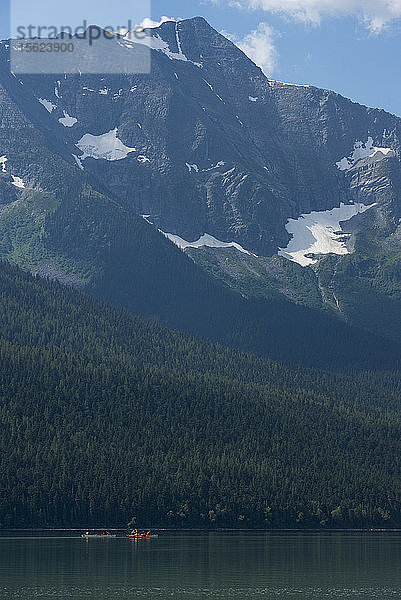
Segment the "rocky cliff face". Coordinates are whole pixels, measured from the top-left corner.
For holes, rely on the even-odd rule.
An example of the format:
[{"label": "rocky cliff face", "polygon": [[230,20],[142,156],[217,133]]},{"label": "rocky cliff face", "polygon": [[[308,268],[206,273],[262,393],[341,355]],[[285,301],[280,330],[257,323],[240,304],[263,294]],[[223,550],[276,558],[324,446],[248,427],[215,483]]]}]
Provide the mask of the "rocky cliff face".
[{"label": "rocky cliff face", "polygon": [[[401,170],[400,159],[401,119],[380,110],[365,108],[327,90],[270,81],[238,48],[199,17],[146,30],[140,41],[131,35],[109,40],[110,56],[122,66],[120,75],[85,74],[85,55],[76,56],[77,71],[52,75],[17,75],[9,71],[9,43],[0,43],[0,203],[1,255],[37,272],[60,272],[83,285],[102,270],[101,261],[127,215],[138,223],[138,214],[183,245],[204,236],[215,246],[234,241],[239,249],[189,250],[193,259],[245,295],[269,295],[272,290],[296,302],[331,309],[365,327],[369,318],[359,319],[355,297],[374,288],[375,299],[366,314],[390,296],[394,315],[401,301],[397,258],[401,244]],[[128,66],[146,46],[150,48],[152,67],[149,74],[129,74]],[[65,233],[78,227],[80,254],[75,252]],[[104,220],[115,219],[106,232],[95,221]],[[97,215],[93,205],[94,197],[103,207]],[[359,278],[362,286],[355,290],[349,283]],[[104,44],[97,47],[101,56],[106,53]],[[310,267],[306,270],[288,259]]]},{"label": "rocky cliff face", "polygon": [[[287,244],[290,237],[285,228],[287,220],[308,212],[326,210],[355,201],[379,204],[377,219],[393,230],[400,215],[397,174],[400,167],[400,119],[381,111],[365,108],[328,91],[305,86],[286,85],[271,81],[233,44],[215,31],[201,17],[177,23],[167,22],[157,29],[147,30],[145,42],[116,38],[123,63],[146,43],[152,47],[152,69],[149,75],[94,75],[24,76],[18,90],[19,104],[35,102],[34,113],[42,112],[43,127],[49,127],[49,116],[60,138],[81,161],[83,168],[92,173],[122,202],[136,213],[150,215],[149,219],[162,230],[192,241],[207,233],[223,241],[235,241],[254,253],[269,256]],[[118,139],[132,151],[122,160],[105,160],[93,152],[86,153],[74,146],[90,133],[89,145],[104,142],[102,136],[115,130]],[[381,160],[359,161],[348,171],[338,169],[336,163],[352,153],[356,142],[366,143],[370,137],[374,147],[392,149],[392,153]]]}]

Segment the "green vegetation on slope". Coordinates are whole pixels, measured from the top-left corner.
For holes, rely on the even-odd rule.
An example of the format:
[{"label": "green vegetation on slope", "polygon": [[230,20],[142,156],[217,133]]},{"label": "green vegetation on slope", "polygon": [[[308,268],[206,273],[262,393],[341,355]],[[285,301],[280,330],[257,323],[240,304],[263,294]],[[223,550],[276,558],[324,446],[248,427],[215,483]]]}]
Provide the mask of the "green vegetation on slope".
[{"label": "green vegetation on slope", "polygon": [[140,522],[177,526],[346,526],[401,524],[401,419],[399,374],[366,372],[354,376],[293,369],[213,344],[197,340],[147,322],[61,286],[36,279],[8,265],[0,265],[0,312],[0,521],[3,526],[124,524],[135,514]]}]

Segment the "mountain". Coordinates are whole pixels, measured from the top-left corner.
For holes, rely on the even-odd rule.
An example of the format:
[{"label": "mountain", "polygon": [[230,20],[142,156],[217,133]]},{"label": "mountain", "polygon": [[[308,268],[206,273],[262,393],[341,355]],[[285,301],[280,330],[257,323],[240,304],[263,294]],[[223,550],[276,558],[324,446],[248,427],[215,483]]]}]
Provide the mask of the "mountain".
[{"label": "mountain", "polygon": [[[369,205],[381,198],[379,214],[388,216],[387,227],[396,226],[400,217],[399,180],[400,119],[379,110],[368,109],[328,91],[306,86],[294,86],[271,81],[233,44],[215,31],[201,17],[176,23],[168,22],[155,29],[146,30],[146,42],[152,49],[152,68],[150,74],[115,76],[35,76],[22,76],[23,90],[47,102],[55,125],[72,146],[89,134],[93,139],[80,142],[84,166],[106,184],[110,190],[137,213],[149,215],[152,221],[164,231],[192,240],[206,233],[227,240],[233,239],[250,251],[267,256],[290,240],[285,228],[287,220],[312,211],[321,211],[358,201]],[[101,143],[96,138],[114,131],[116,127],[122,143],[131,150],[124,160],[100,160],[95,150],[82,150],[86,143]],[[131,36],[132,42],[116,40],[122,56],[140,51],[145,41]],[[371,149],[362,160],[346,162],[357,141]],[[76,123],[61,123],[65,111]],[[384,155],[374,149],[387,149]]]},{"label": "mountain", "polygon": [[[111,57],[122,65],[121,74],[85,74],[86,55],[76,57],[76,73],[19,75],[9,70],[10,42],[0,44],[1,177],[0,256],[32,272],[50,276],[174,327],[286,361],[329,368],[389,366],[397,365],[401,328],[399,251],[400,119],[379,110],[368,109],[325,90],[270,81],[240,50],[199,17],[146,30],[143,38],[117,35],[107,42]],[[147,47],[151,48],[152,68],[149,74],[130,74],[125,66]],[[186,250],[189,260],[166,240],[158,228]],[[199,237],[215,248],[191,248]],[[103,41],[98,48],[100,57],[108,58]]]},{"label": "mountain", "polygon": [[0,264],[1,309],[0,314],[0,522],[3,527],[40,526],[123,526],[135,515],[139,523],[162,527],[332,527],[401,526],[400,469],[400,374],[372,372],[344,375],[288,367],[181,334],[150,323],[60,284],[33,277],[8,264]]},{"label": "mountain", "polygon": [[[22,76],[10,68],[10,41],[0,44],[0,259],[0,412],[0,522],[3,526],[124,525],[135,515],[139,522],[162,526],[336,527],[401,526],[400,468],[399,215],[399,118],[356,105],[330,92],[269,81],[246,56],[200,18],[146,29],[140,41],[119,34],[95,46],[96,57],[106,66],[121,65],[121,74],[85,74],[85,66],[96,66],[81,49],[74,58],[76,72]],[[151,73],[131,74],[129,57],[146,56],[147,45],[152,58]]]}]

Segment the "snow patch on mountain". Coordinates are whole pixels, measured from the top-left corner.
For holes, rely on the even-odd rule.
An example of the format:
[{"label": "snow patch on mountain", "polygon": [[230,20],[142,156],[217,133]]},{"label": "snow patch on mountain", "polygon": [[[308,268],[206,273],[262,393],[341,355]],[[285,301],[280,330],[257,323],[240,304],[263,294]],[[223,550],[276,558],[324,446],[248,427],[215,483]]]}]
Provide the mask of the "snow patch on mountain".
[{"label": "snow patch on mountain", "polygon": [[334,208],[327,211],[316,211],[302,215],[297,219],[289,219],[286,225],[286,230],[293,236],[286,248],[280,248],[278,254],[303,266],[308,266],[318,261],[313,255],[331,254],[344,255],[350,253],[346,246],[346,242],[350,235],[343,232],[340,223],[349,220],[356,215],[362,213],[376,205],[374,204],[367,206],[361,203],[346,205],[341,203],[339,208]]},{"label": "snow patch on mountain", "polygon": [[132,38],[131,32],[125,37],[130,40],[135,44],[141,44],[146,46],[155,51],[161,52],[167,56],[171,60],[176,60],[181,61],[188,62],[188,58],[181,52],[175,52],[171,51],[168,43],[161,38],[158,34],[154,35],[151,35],[144,31],[145,35],[142,39],[136,34]]},{"label": "snow patch on mountain", "polygon": [[46,99],[40,98],[38,98],[38,100],[46,109],[50,114],[55,108],[56,110],[57,106],[50,101]]},{"label": "snow patch on mountain", "polygon": [[87,133],[75,144],[83,153],[79,158],[83,160],[89,157],[97,160],[102,159],[112,161],[125,159],[129,153],[136,151],[136,148],[132,148],[125,146],[117,136],[117,128],[98,136]]},{"label": "snow patch on mountain", "polygon": [[338,169],[343,171],[348,170],[354,166],[359,161],[366,158],[374,158],[375,161],[379,161],[388,156],[394,156],[394,150],[391,148],[374,147],[372,137],[368,137],[366,144],[360,141],[355,141],[353,152],[347,157],[343,158],[339,161],[335,163]]},{"label": "snow patch on mountain", "polygon": [[63,126],[67,127],[71,127],[75,125],[78,121],[75,117],[70,116],[66,111],[63,111],[64,116],[63,118],[59,118],[58,120]]},{"label": "snow patch on mountain", "polygon": [[197,174],[199,172],[199,168],[197,164],[193,164],[185,163],[190,173],[194,170]]},{"label": "snow patch on mountain", "polygon": [[172,52],[167,41],[162,39],[159,34],[151,34],[148,30],[143,30],[143,37],[139,37],[137,31],[130,31],[123,39],[134,44],[139,44],[147,46],[151,49],[165,54],[170,60],[174,60],[192,63],[193,64],[201,68],[201,64],[188,59],[184,53],[183,53],[179,36],[178,23],[176,23],[176,39],[178,52]]},{"label": "snow patch on mountain", "polygon": [[233,247],[242,253],[250,255],[252,254],[246,250],[240,245],[234,242],[223,242],[210,235],[206,233],[197,240],[193,242],[189,242],[177,235],[172,234],[161,231],[168,239],[174,243],[183,250],[188,247],[195,248],[200,248],[205,246],[215,248],[226,248]]},{"label": "snow patch on mountain", "polygon": [[132,42],[125,40],[117,40],[117,43],[122,47],[128,49],[133,49],[134,47]]},{"label": "snow patch on mountain", "polygon": [[72,155],[78,166],[81,170],[84,170],[84,168],[80,159],[77,155],[73,154]]},{"label": "snow patch on mountain", "polygon": [[225,162],[224,161],[220,161],[216,163],[216,164],[209,168],[201,170],[203,171],[201,172],[206,172],[211,171],[217,168],[219,168],[225,166]]},{"label": "snow patch on mountain", "polygon": [[[22,189],[26,187],[22,179],[19,177],[11,174],[11,176],[13,180],[10,185],[13,185],[18,188]],[[1,171],[3,173],[7,173],[6,164],[8,161],[8,159],[6,155],[4,155],[0,157],[0,161]]]},{"label": "snow patch on mountain", "polygon": [[25,185],[23,181],[20,177],[12,175],[11,176],[13,180],[11,184],[20,189],[24,189],[25,187]]},{"label": "snow patch on mountain", "polygon": [[307,84],[300,84],[287,82],[283,82],[276,80],[269,80],[269,83],[273,85],[277,85],[288,86],[303,88],[309,88],[313,86],[311,86]]}]

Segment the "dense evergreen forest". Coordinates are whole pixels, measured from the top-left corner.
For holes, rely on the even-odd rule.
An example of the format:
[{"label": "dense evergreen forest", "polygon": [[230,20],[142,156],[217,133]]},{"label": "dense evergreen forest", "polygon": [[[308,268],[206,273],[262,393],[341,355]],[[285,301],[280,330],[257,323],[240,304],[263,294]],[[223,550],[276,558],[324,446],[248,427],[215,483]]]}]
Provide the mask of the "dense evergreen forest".
[{"label": "dense evergreen forest", "polygon": [[168,330],[54,283],[36,279],[4,263],[0,267],[0,522],[2,526],[123,526],[135,515],[139,525],[182,527],[383,526],[401,525],[401,384],[398,372],[327,373],[286,366]]}]

